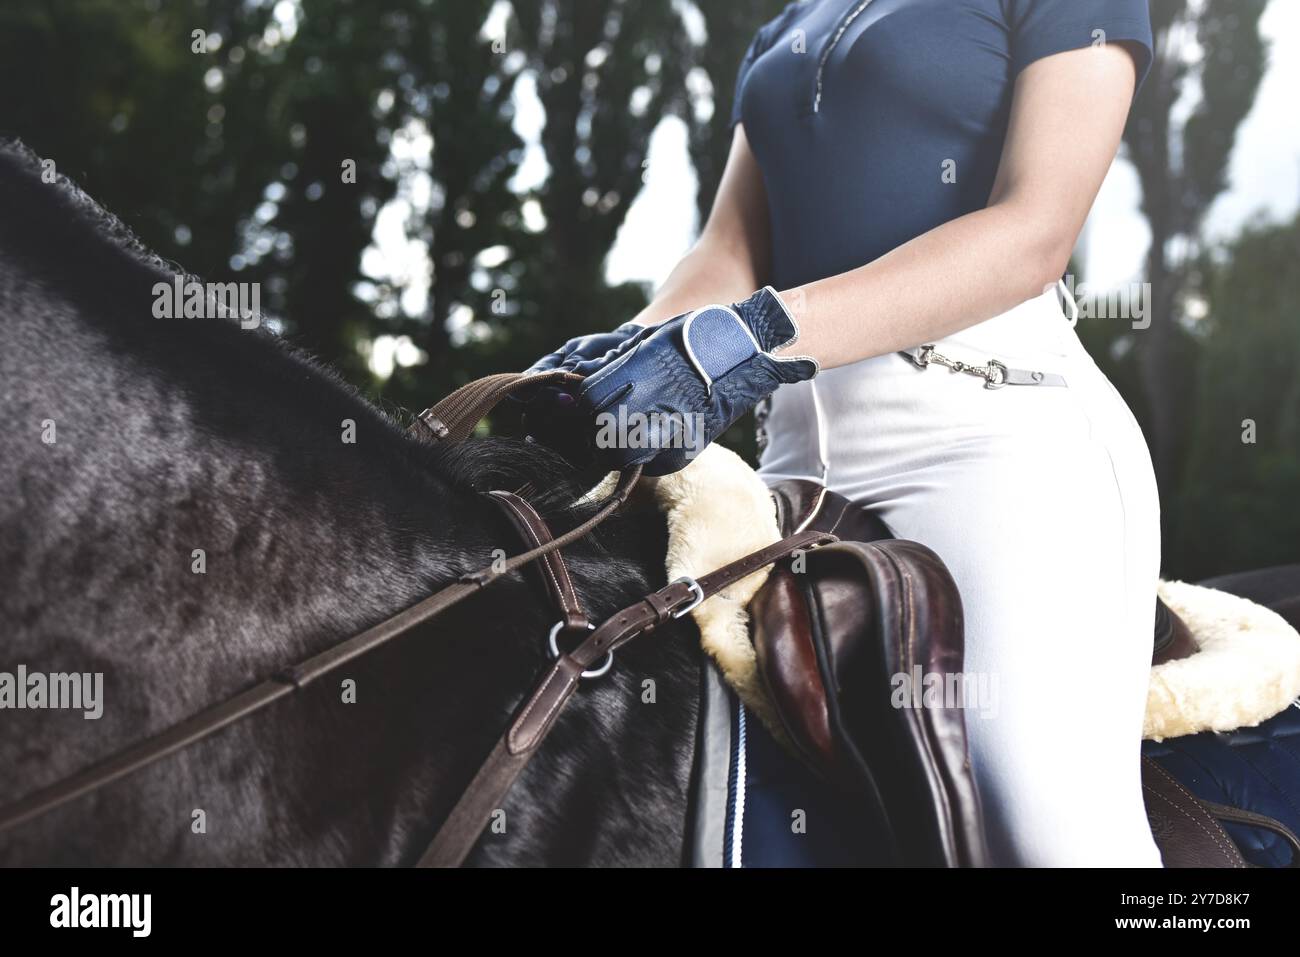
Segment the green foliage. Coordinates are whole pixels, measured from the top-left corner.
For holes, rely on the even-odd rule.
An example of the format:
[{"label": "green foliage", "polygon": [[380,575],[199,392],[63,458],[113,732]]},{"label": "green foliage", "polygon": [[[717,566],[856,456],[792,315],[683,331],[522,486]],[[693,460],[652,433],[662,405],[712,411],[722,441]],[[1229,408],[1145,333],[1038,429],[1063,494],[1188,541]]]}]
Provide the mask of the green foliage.
[{"label": "green foliage", "polygon": [[697,53],[699,67],[707,74],[713,87],[712,108],[701,117],[692,109],[688,115],[691,129],[690,154],[698,179],[697,208],[700,224],[705,222],[712,205],[730,144],[729,123],[739,65],[758,26],[776,17],[787,5],[786,0],[733,0],[729,2],[698,4],[708,38]]},{"label": "green foliage", "polygon": [[[1146,271],[1151,327],[1133,336],[1109,329],[1104,362],[1143,422],[1162,495],[1165,574],[1187,576],[1208,566],[1193,556],[1207,551],[1185,537],[1192,518],[1182,510],[1190,495],[1186,484],[1205,437],[1195,416],[1201,406],[1189,401],[1225,377],[1219,368],[1204,363],[1205,350],[1213,348],[1185,320],[1186,303],[1199,295],[1198,259],[1204,220],[1216,198],[1227,188],[1226,173],[1240,124],[1251,110],[1266,64],[1266,49],[1258,25],[1268,0],[1151,0],[1150,9],[1156,55],[1145,84],[1132,107],[1123,139],[1142,185],[1141,207],[1152,231]],[[1238,316],[1241,327],[1254,324],[1254,316]]]},{"label": "green foliage", "polygon": [[1300,299],[1300,218],[1287,225],[1261,225],[1250,228],[1201,264],[1209,311],[1199,349],[1198,389],[1190,401],[1193,422],[1190,446],[1176,495],[1165,502],[1174,512],[1172,550],[1189,576],[1202,576],[1256,566],[1294,562],[1300,549],[1300,512],[1294,501],[1300,490],[1300,330],[1295,305]]}]

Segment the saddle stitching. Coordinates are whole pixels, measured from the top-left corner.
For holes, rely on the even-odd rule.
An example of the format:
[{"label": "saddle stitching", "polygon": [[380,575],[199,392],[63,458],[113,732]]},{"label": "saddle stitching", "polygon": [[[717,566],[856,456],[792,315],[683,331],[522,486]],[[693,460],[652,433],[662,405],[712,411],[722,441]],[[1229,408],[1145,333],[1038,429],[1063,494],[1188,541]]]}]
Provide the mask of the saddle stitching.
[{"label": "saddle stitching", "polygon": [[[1191,814],[1184,808],[1178,806],[1166,796],[1147,785],[1142,785],[1143,791],[1162,801],[1169,806],[1172,810],[1185,817],[1201,829],[1222,852],[1224,859],[1230,862],[1232,867],[1240,869],[1245,866],[1238,857],[1234,856],[1224,845],[1221,838],[1202,821]],[[1207,812],[1206,818],[1213,821]]]},{"label": "saddle stitching", "polygon": [[[570,607],[560,609],[566,613],[574,609],[581,610],[572,581],[563,562],[552,559],[560,554],[556,552],[544,556],[540,566],[549,578],[556,592],[562,599],[562,603]],[[511,497],[512,493],[494,491],[487,493],[503,504],[521,520],[515,524],[526,537],[530,546],[539,547],[544,544],[541,536],[532,525],[528,516]]]},{"label": "saddle stitching", "polygon": [[[1180,782],[1161,766],[1155,762],[1151,762],[1151,766],[1166,780],[1174,786],[1176,790],[1188,799],[1196,807],[1200,807],[1199,799],[1193,794]],[[1223,847],[1222,840],[1210,830],[1204,827],[1204,824],[1198,821],[1198,825],[1212,837],[1217,845]],[[1185,810],[1179,809],[1181,813],[1191,817]],[[1206,812],[1206,818],[1214,822],[1212,817]],[[1232,852],[1227,852],[1230,857]],[[1236,863],[1238,867],[1243,866]]]},{"label": "saddle stitching", "polygon": [[[552,668],[543,683],[532,696],[510,733],[510,748],[512,752],[518,754],[532,746],[534,735],[520,745],[520,737],[517,730],[526,724],[529,716],[535,709],[539,701],[544,697],[544,693],[561,674],[558,664]],[[540,726],[545,727],[563,701],[563,696],[556,696],[544,717]]]},{"label": "saddle stitching", "polygon": [[[848,511],[848,505],[842,507],[835,521],[832,525],[828,532],[832,534],[836,534],[839,527],[842,523]],[[814,510],[814,516],[816,513]]]}]

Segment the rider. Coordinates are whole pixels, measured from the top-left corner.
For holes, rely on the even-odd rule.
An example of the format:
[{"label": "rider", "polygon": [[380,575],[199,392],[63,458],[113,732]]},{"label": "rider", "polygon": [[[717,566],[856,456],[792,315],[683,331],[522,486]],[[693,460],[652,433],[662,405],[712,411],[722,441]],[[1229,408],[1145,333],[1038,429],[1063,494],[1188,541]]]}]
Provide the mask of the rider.
[{"label": "rider", "polygon": [[[945,559],[962,593],[966,625],[966,671],[998,679],[998,714],[968,719],[972,762],[983,793],[991,841],[1001,862],[1030,865],[1160,865],[1146,817],[1139,775],[1139,745],[1152,641],[1152,611],[1159,556],[1158,499],[1147,445],[1127,406],[1083,349],[1054,292],[1120,140],[1132,98],[1152,59],[1146,0],[810,0],[792,4],[757,32],[741,64],[732,114],[733,141],[718,193],[701,236],[643,312],[614,330],[571,340],[532,368],[566,368],[588,376],[574,397],[544,390],[529,412],[536,434],[595,436],[601,412],[699,421],[708,442],[770,394],[761,472],[768,480],[807,475],[878,511],[895,536],[925,542]],[[603,463],[669,473],[687,463],[680,446],[604,441],[592,444]],[[957,363],[969,376],[932,367]]]}]

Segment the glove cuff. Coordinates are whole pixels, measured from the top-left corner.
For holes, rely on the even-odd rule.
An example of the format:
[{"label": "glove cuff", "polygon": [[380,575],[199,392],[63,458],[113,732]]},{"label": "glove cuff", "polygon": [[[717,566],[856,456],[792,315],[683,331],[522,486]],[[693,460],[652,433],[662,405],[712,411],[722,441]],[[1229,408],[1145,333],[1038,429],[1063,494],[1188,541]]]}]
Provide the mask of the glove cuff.
[{"label": "glove cuff", "polygon": [[775,355],[776,350],[791,346],[798,341],[800,334],[798,323],[774,287],[767,285],[736,305],[736,310],[753,333],[761,349],[773,362],[782,381],[787,383],[813,378],[820,370],[818,362],[809,355]]}]

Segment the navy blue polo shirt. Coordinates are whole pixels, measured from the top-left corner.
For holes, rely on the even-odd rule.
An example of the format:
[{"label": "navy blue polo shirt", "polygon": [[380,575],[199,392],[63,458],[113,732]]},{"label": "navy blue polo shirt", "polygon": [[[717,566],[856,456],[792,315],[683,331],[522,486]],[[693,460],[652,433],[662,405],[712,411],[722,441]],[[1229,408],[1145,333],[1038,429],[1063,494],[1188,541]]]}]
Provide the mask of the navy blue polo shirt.
[{"label": "navy blue polo shirt", "polygon": [[1058,52],[1126,40],[1137,59],[1139,84],[1150,66],[1152,39],[1146,0],[800,0],[757,31],[739,69],[731,124],[742,121],[766,183],[772,233],[773,284],[783,289],[856,268],[939,225],[987,205],[1001,155],[1016,76],[1030,62]]}]

